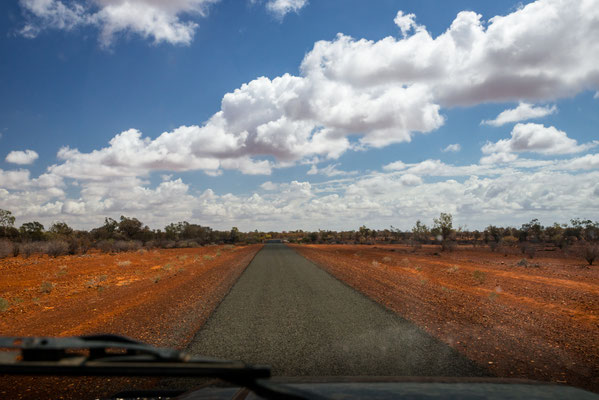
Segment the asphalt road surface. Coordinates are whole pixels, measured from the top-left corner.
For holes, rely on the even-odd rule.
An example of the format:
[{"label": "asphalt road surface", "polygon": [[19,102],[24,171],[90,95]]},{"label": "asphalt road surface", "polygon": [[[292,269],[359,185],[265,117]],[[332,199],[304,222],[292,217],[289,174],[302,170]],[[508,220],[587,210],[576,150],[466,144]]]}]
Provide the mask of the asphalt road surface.
[{"label": "asphalt road surface", "polygon": [[257,255],[225,298],[187,348],[189,353],[222,358],[243,360],[248,363],[270,365],[274,376],[485,376],[487,372],[416,326],[337,280],[284,244],[267,244]]}]

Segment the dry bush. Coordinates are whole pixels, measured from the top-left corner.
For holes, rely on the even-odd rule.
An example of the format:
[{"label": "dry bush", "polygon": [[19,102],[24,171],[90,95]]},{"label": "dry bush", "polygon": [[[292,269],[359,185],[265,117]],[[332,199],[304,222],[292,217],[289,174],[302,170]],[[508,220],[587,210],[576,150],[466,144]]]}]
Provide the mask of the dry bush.
[{"label": "dry bush", "polygon": [[582,254],[584,258],[588,263],[590,265],[592,265],[594,261],[598,258],[599,258],[599,245],[595,245],[587,244],[583,249]]},{"label": "dry bush", "polygon": [[98,242],[97,242],[95,246],[96,248],[102,252],[107,253],[112,253],[114,250],[113,242],[109,240],[102,240]]},{"label": "dry bush", "polygon": [[20,252],[23,256],[23,257],[27,258],[33,254],[38,253],[46,253],[47,249],[47,243],[43,242],[26,242],[28,243],[23,243],[19,246],[20,250]]},{"label": "dry bush", "polygon": [[455,241],[449,240],[443,240],[441,244],[441,251],[448,251],[452,252],[456,249],[457,245]]},{"label": "dry bush", "polygon": [[46,252],[49,256],[56,257],[68,254],[69,248],[69,244],[62,240],[52,240],[47,243],[46,248]]},{"label": "dry bush", "polygon": [[531,259],[533,259],[535,254],[536,254],[536,247],[528,242],[523,242],[520,246],[521,253],[526,255]]},{"label": "dry bush", "polygon": [[113,247],[114,251],[119,252],[135,251],[140,250],[142,246],[141,242],[137,241],[124,241],[118,240],[120,241],[115,241]]},{"label": "dry bush", "polygon": [[7,240],[1,240],[0,243],[0,259],[2,259],[11,256],[13,253],[13,243]]}]

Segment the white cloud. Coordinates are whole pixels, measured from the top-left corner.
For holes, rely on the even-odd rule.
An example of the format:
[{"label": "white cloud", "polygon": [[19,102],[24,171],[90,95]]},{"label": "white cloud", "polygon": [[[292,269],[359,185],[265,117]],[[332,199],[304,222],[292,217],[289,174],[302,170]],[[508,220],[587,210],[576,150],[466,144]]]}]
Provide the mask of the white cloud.
[{"label": "white cloud", "polygon": [[60,0],[20,0],[21,7],[25,10],[28,20],[21,32],[25,37],[34,38],[43,29],[58,29],[71,30],[80,26],[97,26],[100,30],[100,41],[103,46],[110,46],[114,40],[115,34],[133,32],[145,38],[152,39],[154,43],[166,43],[187,45],[191,43],[198,25],[194,22],[180,20],[183,15],[192,16],[196,15],[205,16],[209,5],[219,0],[174,0],[170,1],[152,0],[91,0],[87,3],[71,2],[64,2]]},{"label": "white cloud", "polygon": [[461,145],[458,143],[454,144],[451,144],[446,147],[441,151],[445,152],[459,152],[461,149]]},{"label": "white cloud", "polygon": [[[386,37],[378,41],[359,40],[340,34],[334,40],[317,42],[301,63],[301,76],[284,75],[272,79],[260,77],[223,96],[220,109],[203,125],[180,127],[153,140],[142,138],[141,133],[128,131],[115,136],[109,147],[86,154],[73,149],[62,149],[59,155],[63,162],[52,169],[62,176],[103,179],[107,176],[141,176],[153,171],[201,170],[216,176],[224,169],[238,169],[247,174],[269,174],[273,168],[289,166],[316,157],[333,160],[347,151],[410,141],[415,134],[434,131],[445,123],[441,107],[533,99],[546,100],[573,95],[583,90],[599,88],[599,41],[595,40],[595,21],[599,16],[599,7],[592,7],[590,2],[537,0],[505,16],[491,18],[486,25],[481,22],[481,16],[473,12],[460,12],[445,32],[435,38],[409,14],[397,13],[395,20],[405,38]],[[172,2],[153,0],[93,0],[102,10],[114,10],[142,5],[179,21],[180,13],[202,13],[210,2],[202,0],[179,0]],[[154,30],[143,26],[129,26],[128,16],[138,14],[124,10],[123,19],[114,19],[107,27],[107,38],[123,29],[132,29],[145,36]],[[532,150],[555,155],[573,143],[567,138],[551,149],[531,142]],[[169,21],[170,28],[160,29],[160,36],[178,32]],[[47,4],[57,4],[55,0],[35,0]],[[152,24],[162,19],[151,17]]]},{"label": "white cloud", "polygon": [[480,163],[484,165],[497,164],[501,164],[510,163],[516,160],[518,157],[516,154],[504,152],[497,152],[499,153],[494,153],[484,156],[480,159]]},{"label": "white cloud", "polygon": [[73,186],[68,194],[59,188],[65,186],[59,176],[48,173],[32,180],[28,170],[0,171],[0,208],[14,211],[19,223],[34,220],[47,224],[60,219],[76,227],[89,228],[101,225],[104,217],[126,215],[137,217],[154,228],[160,228],[172,221],[185,220],[221,229],[239,226],[242,230],[257,229],[268,230],[329,228],[334,229],[355,229],[362,224],[383,229],[391,224],[408,230],[417,219],[428,220],[442,212],[452,212],[457,223],[479,229],[500,219],[504,225],[518,225],[535,217],[545,223],[564,222],[577,215],[597,220],[597,183],[599,179],[599,154],[588,155],[565,160],[518,160],[507,166],[481,165],[451,165],[438,160],[427,160],[417,163],[392,163],[385,171],[316,183],[296,181],[278,183],[264,182],[258,190],[244,194],[216,193],[209,188],[197,193],[180,179],[170,179],[153,186],[134,176],[102,181],[81,181],[78,191]]},{"label": "white cloud", "polygon": [[337,169],[338,164],[330,164],[322,168],[318,168],[316,164],[312,164],[311,168],[307,172],[308,175],[324,175],[329,177],[354,175],[358,174],[358,171],[345,171]]},{"label": "white cloud", "polygon": [[270,191],[272,191],[277,190],[278,186],[278,185],[270,181],[267,181],[260,185],[260,186],[263,190]]},{"label": "white cloud", "polygon": [[511,139],[502,139],[495,143],[486,143],[482,148],[483,154],[504,153],[533,152],[547,155],[568,154],[581,152],[589,149],[599,144],[599,140],[592,143],[579,145],[576,140],[569,138],[565,132],[559,130],[552,126],[546,127],[542,124],[528,123],[524,124],[520,123],[515,125],[511,133]]},{"label": "white cloud", "polygon": [[576,158],[568,160],[562,162],[560,166],[565,169],[570,170],[584,170],[599,169],[599,154],[589,154]]},{"label": "white cloud", "polygon": [[393,171],[402,170],[407,168],[407,165],[401,161],[396,161],[394,162],[393,162],[384,166],[383,167],[384,170],[389,171]]},{"label": "white cloud", "polygon": [[412,13],[408,14],[404,14],[401,10],[397,12],[396,16],[393,21],[399,27],[403,37],[406,37],[412,29],[421,29],[425,28],[416,24],[415,21],[416,16]]},{"label": "white cloud", "polygon": [[39,158],[38,153],[32,150],[28,149],[24,151],[12,151],[6,156],[5,160],[6,162],[24,165],[32,164],[35,160]]},{"label": "white cloud", "polygon": [[554,105],[550,107],[549,106],[543,107],[534,107],[532,104],[520,102],[518,106],[514,109],[509,109],[502,112],[493,120],[484,120],[480,123],[497,127],[508,123],[517,122],[531,119],[540,118],[555,113],[558,108]]},{"label": "white cloud", "polygon": [[291,12],[297,12],[308,4],[308,0],[269,0],[266,4],[266,9],[278,17],[282,19],[285,15]]}]

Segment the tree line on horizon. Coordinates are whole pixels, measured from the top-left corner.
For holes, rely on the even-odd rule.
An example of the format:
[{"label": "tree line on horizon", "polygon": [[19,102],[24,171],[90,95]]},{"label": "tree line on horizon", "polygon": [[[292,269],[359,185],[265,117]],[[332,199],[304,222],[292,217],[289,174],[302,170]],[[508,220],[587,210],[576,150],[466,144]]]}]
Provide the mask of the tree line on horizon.
[{"label": "tree line on horizon", "polygon": [[325,244],[359,244],[370,245],[380,243],[409,244],[415,250],[427,244],[439,245],[441,251],[451,251],[458,245],[488,246],[493,251],[506,251],[510,249],[517,249],[532,258],[537,248],[541,245],[562,249],[575,246],[590,264],[599,256],[599,222],[576,218],[567,223],[542,226],[536,218],[518,227],[503,227],[491,225],[481,231],[453,227],[453,215],[442,212],[429,227],[418,219],[411,230],[403,231],[392,226],[387,229],[371,229],[363,225],[356,230],[340,231],[335,230],[264,232],[256,230],[242,233],[237,227],[222,231],[184,221],[170,224],[161,229],[151,229],[136,218],[121,216],[119,221],[106,216],[103,225],[88,231],[74,229],[64,222],[55,222],[47,229],[38,221],[25,222],[18,228],[14,227],[15,218],[10,211],[0,209],[0,258],[22,255],[27,256],[33,253],[45,253],[53,256],[85,253],[92,248],[107,252],[129,251],[145,248],[167,248],[194,247],[212,244],[256,244],[271,239],[279,239],[294,243]]}]

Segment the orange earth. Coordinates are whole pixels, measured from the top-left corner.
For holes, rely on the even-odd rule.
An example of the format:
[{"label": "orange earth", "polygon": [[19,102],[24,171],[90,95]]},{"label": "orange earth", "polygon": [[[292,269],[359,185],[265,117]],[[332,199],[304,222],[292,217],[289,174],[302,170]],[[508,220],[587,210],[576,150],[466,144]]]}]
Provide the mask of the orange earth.
[{"label": "orange earth", "polygon": [[[154,345],[183,348],[211,314],[262,246],[254,245],[241,247],[227,246],[211,246],[183,249],[163,249],[112,254],[94,253],[84,255],[50,258],[45,255],[37,255],[26,258],[19,257],[0,260],[0,296],[6,309],[0,313],[0,335],[10,336],[27,335],[67,336],[96,333],[111,333],[125,335]],[[81,393],[103,395],[113,393],[118,387],[132,385],[129,379],[111,380],[103,378],[69,379],[31,377],[4,378],[0,379],[0,398],[78,398]]]},{"label": "orange earth", "polygon": [[599,392],[599,266],[588,267],[584,261],[565,255],[558,251],[538,251],[533,259],[526,259],[528,266],[517,265],[523,257],[515,252],[492,253],[488,249],[461,247],[452,252],[439,252],[438,246],[427,246],[414,252],[410,247],[399,245],[292,245],[294,249],[345,283],[416,324],[476,362],[487,366],[495,374],[501,377],[522,378],[565,383]]}]

